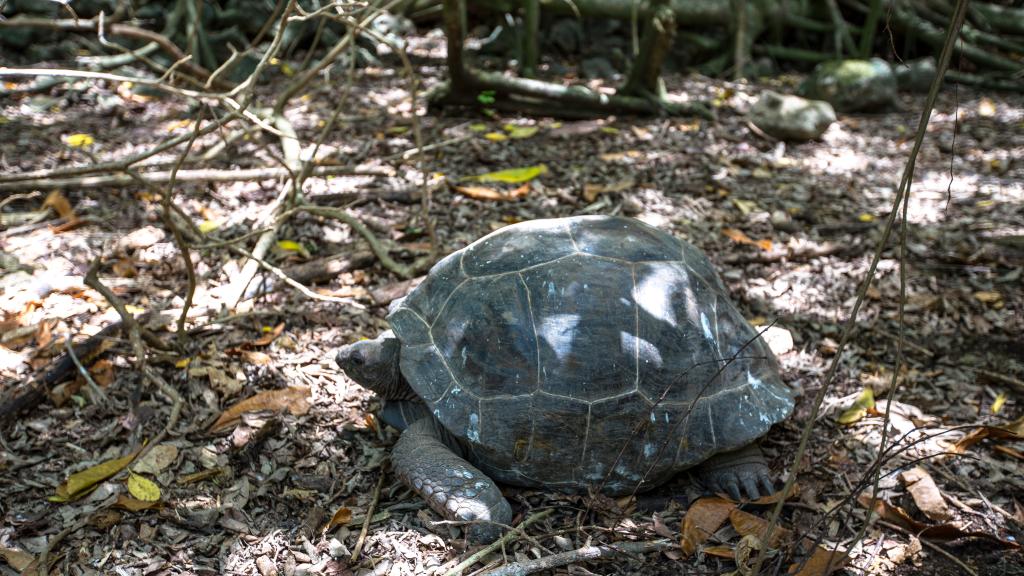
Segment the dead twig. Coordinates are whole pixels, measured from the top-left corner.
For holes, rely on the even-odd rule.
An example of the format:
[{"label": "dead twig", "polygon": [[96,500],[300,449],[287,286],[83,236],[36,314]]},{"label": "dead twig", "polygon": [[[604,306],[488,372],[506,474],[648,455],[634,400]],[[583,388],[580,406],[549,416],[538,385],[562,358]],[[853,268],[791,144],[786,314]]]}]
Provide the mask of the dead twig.
[{"label": "dead twig", "polygon": [[524,520],[517,526],[511,530],[507,531],[502,537],[473,554],[446,572],[444,576],[458,576],[464,570],[483,558],[514,540],[518,536],[522,534],[523,530],[531,525],[553,513],[553,509],[548,508],[535,513]]},{"label": "dead twig", "polygon": [[[61,178],[42,177],[17,181],[0,181],[0,191],[33,190],[41,188],[51,189],[56,188],[66,189],[73,188],[116,187],[127,186],[138,182],[127,174],[108,174],[108,175]],[[263,168],[227,170],[207,169],[179,170],[173,179],[178,182],[219,182],[252,181],[278,179],[288,175],[287,169],[279,167],[267,167]],[[389,171],[378,169],[358,169],[347,166],[317,166],[310,171],[312,176],[348,175],[387,176]],[[139,172],[139,176],[146,182],[153,184],[165,184],[171,181],[172,171]],[[125,170],[123,166],[116,166],[113,170]]]},{"label": "dead twig", "polygon": [[64,344],[67,355],[74,364],[80,374],[86,382],[90,390],[91,396],[91,400],[93,404],[106,404],[108,400],[107,396],[97,384],[91,376],[89,372],[79,360],[71,344],[71,338],[67,337]]},{"label": "dead twig", "polygon": [[925,546],[949,559],[959,566],[964,572],[970,576],[978,576],[977,572],[958,558],[953,554],[947,551],[937,544],[919,536],[904,528],[888,522],[879,520],[878,524],[890,529],[894,530],[909,536],[917,537],[920,542]]},{"label": "dead twig", "polygon": [[[863,281],[859,287],[854,305],[843,331],[835,354],[817,394],[813,400],[812,408],[802,432],[796,453],[793,459],[793,467],[783,489],[786,494],[792,489],[798,475],[813,427],[825,398],[832,384],[845,348],[855,330],[857,318],[875,274],[876,269],[890,237],[901,207],[905,205],[905,199],[909,194],[916,160],[922,146],[934,105],[951,58],[959,27],[962,22],[966,6],[966,0],[959,0],[956,10],[952,17],[937,68],[938,72],[932,84],[920,117],[913,145],[888,217]],[[858,542],[862,537],[871,519],[871,515],[877,495],[878,479],[881,475],[876,475],[867,517],[854,540]],[[773,507],[765,538],[770,540],[779,520],[783,504],[783,498]],[[759,553],[753,565],[752,574],[759,574],[767,555]],[[842,559],[848,555],[848,551],[842,554]]]},{"label": "dead twig", "polygon": [[350,557],[350,564],[356,563],[362,551],[374,511],[378,503],[385,475],[381,473],[374,489],[370,503],[367,509],[363,523],[353,551]]},{"label": "dead twig", "polygon": [[484,576],[522,576],[570,564],[607,558],[622,554],[638,554],[677,548],[678,544],[664,540],[641,542],[627,542],[593,546],[587,546],[570,551],[527,561],[510,563],[488,572]]},{"label": "dead twig", "polygon": [[313,214],[334,218],[348,225],[365,239],[371,250],[383,266],[397,275],[406,279],[416,276],[432,258],[428,257],[422,258],[410,265],[404,265],[397,262],[390,257],[387,250],[369,229],[355,217],[343,209],[318,206],[310,204],[301,204],[297,209]]},{"label": "dead twig", "polygon": [[[6,20],[0,20],[0,28],[31,27],[80,32],[97,32],[101,29],[99,20],[62,19],[54,20],[43,18],[17,17]],[[189,58],[172,41],[162,34],[131,25],[116,23],[112,24],[106,23],[102,29],[106,34],[128,37],[156,43],[166,53],[175,61],[181,61]],[[190,74],[204,80],[210,76],[210,72],[201,66],[186,61],[180,66]],[[219,82],[217,87],[225,89],[230,87],[226,82]]]}]

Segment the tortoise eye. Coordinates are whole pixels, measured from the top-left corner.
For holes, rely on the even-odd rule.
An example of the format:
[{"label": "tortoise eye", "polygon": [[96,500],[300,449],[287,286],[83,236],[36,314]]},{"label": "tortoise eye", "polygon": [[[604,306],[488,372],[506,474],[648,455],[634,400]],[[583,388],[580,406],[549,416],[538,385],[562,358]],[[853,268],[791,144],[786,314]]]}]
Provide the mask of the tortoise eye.
[{"label": "tortoise eye", "polygon": [[365,359],[363,355],[359,353],[354,353],[350,358],[350,362],[357,367],[365,365]]}]

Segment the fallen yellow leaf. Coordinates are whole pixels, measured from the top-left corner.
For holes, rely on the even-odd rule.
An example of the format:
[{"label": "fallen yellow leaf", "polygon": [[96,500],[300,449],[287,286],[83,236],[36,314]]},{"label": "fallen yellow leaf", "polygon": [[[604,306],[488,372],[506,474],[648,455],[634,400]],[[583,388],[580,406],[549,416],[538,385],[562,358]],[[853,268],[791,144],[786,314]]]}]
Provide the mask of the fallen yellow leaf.
[{"label": "fallen yellow leaf", "polygon": [[1000,412],[1004,405],[1006,401],[1007,397],[1004,392],[1000,392],[994,400],[990,409],[991,413],[996,414]]},{"label": "fallen yellow leaf", "polygon": [[77,134],[72,134],[66,137],[65,141],[68,146],[76,148],[81,147],[89,147],[94,143],[94,139],[91,135],[82,133],[75,133]]},{"label": "fallen yellow leaf", "polygon": [[530,181],[549,171],[546,165],[541,164],[533,166],[503,170],[474,176],[468,176],[461,179],[464,181],[493,182],[498,182],[512,184],[516,184]]},{"label": "fallen yellow leaf", "polygon": [[72,500],[81,496],[95,485],[113,476],[130,464],[138,453],[138,449],[125,456],[120,458],[106,461],[71,475],[66,481],[57,487],[55,496],[51,497],[51,501],[63,502]]},{"label": "fallen yellow leaf", "polygon": [[861,394],[855,401],[852,406],[845,410],[836,420],[841,424],[851,424],[860,420],[875,408],[875,401],[872,388],[864,388]]},{"label": "fallen yellow leaf", "polygon": [[498,142],[507,140],[509,138],[506,135],[498,132],[490,132],[486,134],[485,133],[484,138],[491,141]]},{"label": "fallen yellow leaf", "polygon": [[507,132],[509,137],[513,139],[525,139],[533,136],[538,132],[539,128],[536,126],[522,126],[507,124],[502,128]]},{"label": "fallen yellow leaf", "polygon": [[146,502],[155,502],[160,500],[161,495],[159,487],[152,481],[138,474],[130,472],[127,482],[127,487],[130,494],[139,500]]},{"label": "fallen yellow leaf", "polygon": [[205,220],[198,225],[199,231],[204,234],[211,232],[219,227],[219,223],[209,220]]}]

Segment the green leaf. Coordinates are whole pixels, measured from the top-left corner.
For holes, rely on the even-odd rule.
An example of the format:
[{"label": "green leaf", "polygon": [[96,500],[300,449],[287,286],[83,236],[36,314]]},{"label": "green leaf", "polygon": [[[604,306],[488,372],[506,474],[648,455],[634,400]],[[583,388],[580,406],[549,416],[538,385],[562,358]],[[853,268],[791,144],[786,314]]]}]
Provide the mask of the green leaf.
[{"label": "green leaf", "polygon": [[859,421],[875,408],[875,401],[872,389],[866,387],[854,403],[838,417],[837,421],[841,424],[848,425]]},{"label": "green leaf", "polygon": [[521,183],[530,181],[547,172],[547,166],[543,164],[539,165],[510,169],[473,176],[464,177],[462,180],[466,181],[491,182],[499,182],[511,184]]},{"label": "green leaf", "polygon": [[537,133],[539,129],[537,126],[521,126],[506,124],[504,128],[510,138],[517,139],[523,139],[531,137]]},{"label": "green leaf", "polygon": [[279,248],[286,251],[299,252],[303,251],[303,247],[300,243],[290,240],[281,240],[277,242]]},{"label": "green leaf", "polygon": [[477,96],[477,100],[482,104],[486,105],[493,104],[496,100],[495,96],[496,92],[493,90],[487,90],[480,92]]}]

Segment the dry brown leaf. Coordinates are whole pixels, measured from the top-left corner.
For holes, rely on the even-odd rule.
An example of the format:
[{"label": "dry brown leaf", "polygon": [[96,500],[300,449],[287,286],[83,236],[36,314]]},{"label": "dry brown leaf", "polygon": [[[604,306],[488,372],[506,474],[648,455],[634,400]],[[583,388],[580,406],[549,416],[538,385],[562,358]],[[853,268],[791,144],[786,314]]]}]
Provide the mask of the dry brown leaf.
[{"label": "dry brown leaf", "polygon": [[310,389],[304,386],[293,386],[284,389],[272,390],[259,393],[236,404],[225,410],[215,422],[210,426],[209,431],[214,432],[233,424],[244,412],[267,411],[279,412],[286,410],[293,415],[297,416],[307,413],[310,407],[309,395]]},{"label": "dry brown leaf", "polygon": [[[940,541],[949,541],[970,538],[976,538],[995,543],[1009,549],[1015,549],[1021,547],[1018,543],[1002,539],[992,534],[979,531],[966,531],[950,523],[932,525],[916,521],[904,510],[881,499],[876,499],[874,509],[875,514],[886,521],[897,525],[922,538]],[[858,498],[858,502],[866,509],[870,503],[870,494],[862,493]]]},{"label": "dry brown leaf", "polygon": [[899,477],[907,488],[918,508],[930,519],[937,521],[948,521],[953,515],[945,502],[938,487],[926,470],[918,466],[900,473]]},{"label": "dry brown leaf", "polygon": [[164,443],[152,447],[142,458],[132,464],[131,470],[140,474],[148,474],[155,475],[161,472],[177,460],[179,450],[174,444]]},{"label": "dry brown leaf", "polygon": [[704,554],[723,558],[732,559],[735,557],[735,552],[732,547],[724,545],[720,545],[718,546],[711,546],[703,548],[702,551]]},{"label": "dry brown leaf", "polygon": [[745,244],[757,246],[765,251],[770,251],[773,245],[772,241],[768,239],[753,240],[742,231],[737,229],[729,228],[724,228],[722,231],[723,234],[735,242]]},{"label": "dry brown leaf", "polygon": [[272,361],[271,357],[267,354],[259,351],[244,350],[240,350],[240,355],[247,363],[260,366],[270,365]]},{"label": "dry brown leaf", "polygon": [[811,556],[803,563],[802,568],[800,563],[795,563],[790,566],[788,573],[797,576],[826,576],[842,568],[846,563],[848,559],[845,555],[845,551],[838,549],[834,551],[829,547],[818,545]]},{"label": "dry brown leaf", "polygon": [[234,396],[241,391],[244,383],[229,375],[222,369],[212,366],[199,366],[194,368],[190,368],[188,372],[190,377],[196,378],[206,376],[209,380],[210,384],[213,389],[220,393],[221,396],[226,398]]},{"label": "dry brown leaf", "polygon": [[117,499],[112,506],[134,512],[150,509],[157,509],[162,507],[163,503],[159,501],[148,501],[140,500],[125,494],[119,494]]},{"label": "dry brown leaf", "polygon": [[57,213],[59,217],[64,219],[68,222],[73,222],[77,219],[69,201],[63,195],[59,190],[53,190],[44,201],[43,207],[51,208]]},{"label": "dry brown leaf", "polygon": [[1008,446],[999,445],[995,445],[992,449],[996,451],[1020,460],[1024,460],[1024,453],[1023,453]]},{"label": "dry brown leaf", "polygon": [[511,201],[525,196],[529,193],[530,187],[528,182],[510,191],[505,191],[483,186],[468,185],[464,186],[456,185],[452,184],[453,191],[473,199],[479,200],[496,201]]},{"label": "dry brown leaf", "polygon": [[625,151],[600,154],[599,157],[603,162],[617,162],[629,160],[634,160],[642,157],[643,153],[638,150],[629,150]]},{"label": "dry brown leaf", "polygon": [[114,375],[114,366],[113,362],[107,359],[101,359],[94,363],[89,369],[90,375],[98,386],[105,388],[113,381]]},{"label": "dry brown leaf", "polygon": [[267,346],[275,340],[284,331],[285,323],[280,323],[261,337],[248,343],[250,346],[257,347]]},{"label": "dry brown leaf", "polygon": [[[751,535],[757,537],[761,542],[765,541],[765,537],[768,526],[768,521],[749,513],[734,508],[729,514],[729,519],[733,526],[739,534],[746,536]],[[790,541],[792,538],[792,533],[787,529],[777,526],[773,529],[769,546],[772,548],[778,548],[781,543]]]},{"label": "dry brown leaf", "polygon": [[337,527],[345,525],[351,522],[353,515],[352,511],[347,507],[342,506],[335,512],[324,530],[330,531]]},{"label": "dry brown leaf", "polygon": [[56,319],[40,322],[36,330],[35,339],[37,347],[41,349],[46,347],[51,343],[53,338],[52,333],[53,328],[57,326],[58,322]]},{"label": "dry brown leaf", "polygon": [[137,269],[134,260],[130,258],[120,258],[114,262],[112,266],[112,270],[117,277],[126,278],[133,278],[137,276]]},{"label": "dry brown leaf", "polygon": [[592,202],[596,200],[599,195],[603,194],[623,192],[632,188],[635,186],[635,179],[632,177],[627,177],[619,181],[601,184],[585,184],[583,190],[582,197],[587,202]]},{"label": "dry brown leaf", "polygon": [[681,547],[685,555],[690,556],[728,519],[731,511],[735,509],[736,504],[723,498],[717,497],[700,498],[687,510],[681,525]]},{"label": "dry brown leaf", "polygon": [[664,522],[660,514],[656,513],[652,515],[653,526],[653,530],[659,535],[665,538],[674,538],[675,534]]},{"label": "dry brown leaf", "polygon": [[19,572],[23,571],[31,565],[36,559],[33,555],[18,549],[0,546],[0,554],[11,568]]},{"label": "dry brown leaf", "polygon": [[120,512],[110,509],[101,509],[93,513],[89,518],[88,524],[100,530],[106,530],[120,522],[123,516]]},{"label": "dry brown leaf", "polygon": [[789,493],[784,497],[781,489],[775,493],[767,496],[763,496],[753,501],[748,502],[747,504],[758,505],[767,505],[774,504],[781,500],[789,500],[795,498],[800,495],[801,488],[799,484],[795,483],[791,487]]},{"label": "dry brown leaf", "polygon": [[999,440],[1024,440],[1024,430],[1021,430],[1024,419],[1021,419],[1004,427],[990,426],[981,426],[971,431],[953,445],[953,450],[958,453],[963,453],[969,448],[975,444],[986,438],[991,438]]}]

